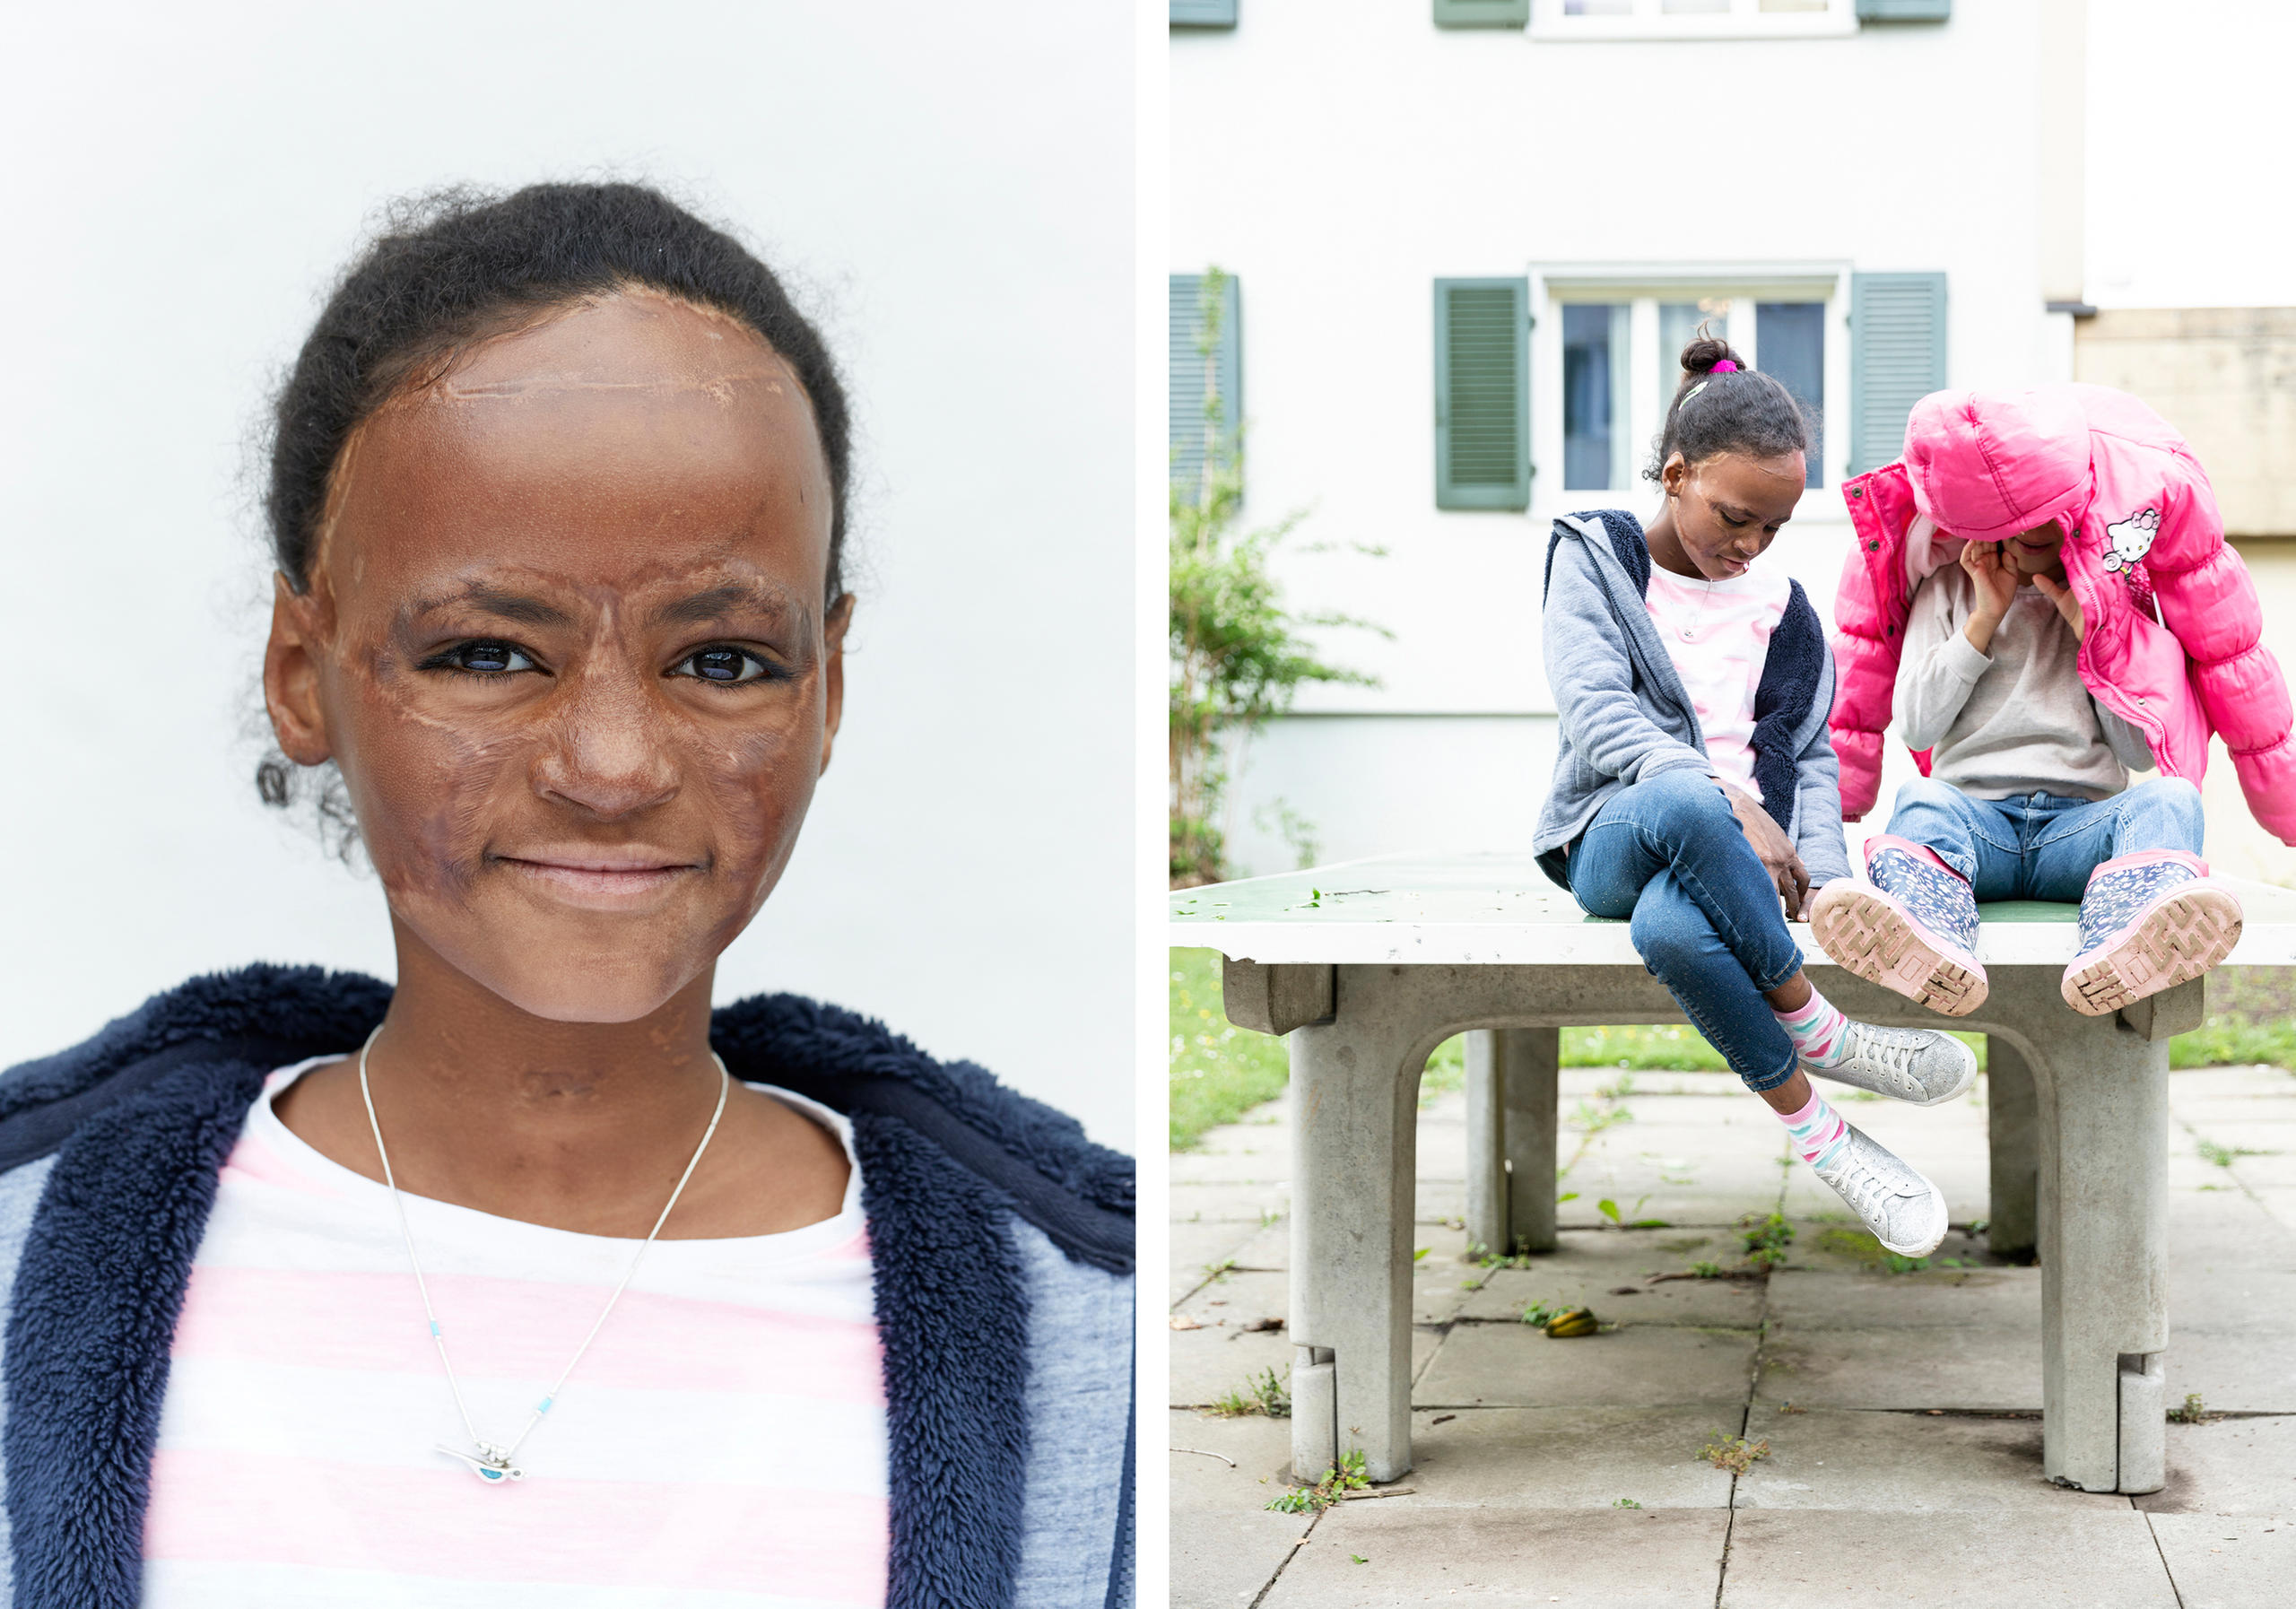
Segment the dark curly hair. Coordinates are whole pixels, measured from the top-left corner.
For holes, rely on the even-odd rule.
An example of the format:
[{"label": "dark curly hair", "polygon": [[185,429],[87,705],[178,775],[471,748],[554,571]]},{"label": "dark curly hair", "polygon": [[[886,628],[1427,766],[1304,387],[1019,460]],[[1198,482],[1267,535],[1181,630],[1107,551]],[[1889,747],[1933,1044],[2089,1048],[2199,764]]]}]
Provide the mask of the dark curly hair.
[{"label": "dark curly hair", "polygon": [[[1681,352],[1680,364],[1683,373],[1643,478],[1657,483],[1666,462],[1678,451],[1692,465],[1728,451],[1765,458],[1809,450],[1813,439],[1809,417],[1802,404],[1775,377],[1752,370],[1727,343],[1710,335],[1703,325]],[[1715,366],[1726,361],[1736,366],[1735,370],[1714,374]]]},{"label": "dark curly hair", "polygon": [[[547,183],[503,195],[458,187],[398,203],[387,215],[385,228],[346,270],[302,346],[273,405],[264,506],[274,561],[293,589],[307,591],[312,554],[335,465],[350,435],[402,386],[473,343],[514,327],[543,310],[624,288],[646,287],[730,316],[747,325],[793,367],[810,400],[830,477],[832,505],[827,596],[841,596],[850,452],[850,412],[836,367],[817,329],[796,310],[774,272],[734,238],[644,185]],[[347,855],[354,827],[339,774],[329,765],[314,782],[322,830]],[[258,765],[257,787],[265,803],[284,807],[298,791],[292,764],[275,752]]]}]

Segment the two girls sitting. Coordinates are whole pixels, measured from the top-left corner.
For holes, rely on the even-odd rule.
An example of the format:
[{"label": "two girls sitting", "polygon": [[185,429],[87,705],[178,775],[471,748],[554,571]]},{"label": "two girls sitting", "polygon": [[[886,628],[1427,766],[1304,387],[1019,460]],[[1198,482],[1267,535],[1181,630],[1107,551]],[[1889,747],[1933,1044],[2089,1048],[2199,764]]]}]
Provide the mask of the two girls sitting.
[{"label": "two girls sitting", "polygon": [[[2098,1016],[2198,976],[2225,959],[2241,931],[2238,899],[2207,874],[2199,790],[2211,730],[2223,734],[2254,814],[2281,839],[2296,842],[2296,759],[2288,690],[2261,636],[2260,604],[2238,554],[2226,545],[2206,475],[2177,433],[2140,401],[2104,387],[2073,384],[2017,394],[1937,393],[1915,407],[1902,458],[1844,487],[1857,541],[1836,606],[1843,683],[1832,722],[1846,813],[1854,821],[1875,801],[1882,731],[1892,719],[1926,772],[1900,789],[1887,831],[1867,841],[1865,876],[1829,884],[1813,903],[1813,930],[1828,954],[1845,968],[1952,1016],[1976,1009],[1987,992],[1976,949],[1979,900],[2031,900],[2079,903],[2078,949],[2060,987],[2074,1011]],[[2131,786],[2128,772],[2158,767],[2159,777]]]},{"label": "two girls sitting", "polygon": [[[1962,1094],[1976,1078],[1974,1053],[1952,1035],[1850,1022],[1808,981],[1787,919],[1810,919],[1828,954],[1848,970],[1952,1013],[1974,1009],[1986,987],[1975,953],[1976,898],[2083,899],[2081,948],[2064,987],[2075,1009],[2099,1014],[2214,966],[2239,935],[2238,902],[2205,876],[2197,788],[2211,726],[2224,733],[2259,821],[2296,842],[2296,765],[2286,689],[2258,638],[2260,613],[2239,558],[2224,547],[2205,475],[2174,433],[2134,399],[2082,386],[1998,399],[1941,394],[1915,411],[1905,460],[1845,487],[1860,542],[1839,608],[1848,669],[1840,693],[1822,625],[1798,583],[1758,563],[1802,495],[1810,430],[1785,387],[1702,335],[1687,347],[1653,469],[1665,500],[1648,529],[1616,509],[1558,519],[1547,558],[1544,651],[1561,726],[1556,776],[1534,838],[1543,867],[1593,916],[1630,919],[1636,950],[1693,1023],[1787,1125],[1796,1151],[1892,1252],[1923,1257],[1943,1239],[1948,1209],[1934,1183],[1831,1110],[1809,1074],[1926,1106]],[[1890,832],[1868,845],[1866,878],[1851,876],[1842,822],[1871,806],[1892,707],[1909,738],[1929,747],[1929,776],[1901,792]],[[2125,771],[2151,761],[2164,778],[2132,790]]]}]

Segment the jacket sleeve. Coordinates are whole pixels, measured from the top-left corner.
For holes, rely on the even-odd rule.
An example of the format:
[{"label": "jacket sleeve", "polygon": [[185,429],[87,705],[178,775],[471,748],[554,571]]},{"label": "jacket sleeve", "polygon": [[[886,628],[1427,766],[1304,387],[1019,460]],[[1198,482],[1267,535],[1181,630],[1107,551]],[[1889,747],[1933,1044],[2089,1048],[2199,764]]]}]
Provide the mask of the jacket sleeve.
[{"label": "jacket sleeve", "polygon": [[1873,578],[1862,555],[1854,549],[1844,562],[1835,610],[1837,631],[1831,643],[1837,671],[1835,700],[1829,722],[1837,764],[1844,757],[1853,762],[1841,768],[1848,778],[1839,796],[1842,819],[1856,822],[1874,805],[1881,774],[1883,736],[1890,723],[1895,670],[1880,634],[1883,618],[1883,600],[1874,596]]},{"label": "jacket sleeve", "polygon": [[1914,751],[1931,749],[1943,739],[1965,706],[1978,681],[1993,664],[1989,657],[1974,648],[1962,630],[1953,588],[1942,571],[1925,579],[1913,597],[1894,693],[1892,715],[1900,737]]},{"label": "jacket sleeve", "polygon": [[[1796,849],[1814,887],[1851,874],[1842,822],[1839,786],[1839,766],[1827,722],[1815,722],[1811,737],[1796,758]],[[1829,654],[1826,672],[1827,684],[1821,688],[1821,699],[1831,704],[1835,671]]]},{"label": "jacket sleeve", "polygon": [[1631,784],[1678,768],[1716,774],[1709,756],[1665,731],[1648,718],[1636,688],[1633,665],[1606,594],[1579,542],[1566,540],[1556,550],[1544,610],[1543,655],[1561,734],[1576,760],[1595,771]]},{"label": "jacket sleeve", "polygon": [[2240,555],[2224,543],[2220,516],[2203,472],[2190,464],[2164,491],[2161,526],[2145,562],[2163,622],[2185,648],[2202,707],[2212,727],[2223,737],[2254,818],[2283,842],[2296,845],[2296,746],[2289,691],[2275,657],[2263,645],[2261,604]]}]

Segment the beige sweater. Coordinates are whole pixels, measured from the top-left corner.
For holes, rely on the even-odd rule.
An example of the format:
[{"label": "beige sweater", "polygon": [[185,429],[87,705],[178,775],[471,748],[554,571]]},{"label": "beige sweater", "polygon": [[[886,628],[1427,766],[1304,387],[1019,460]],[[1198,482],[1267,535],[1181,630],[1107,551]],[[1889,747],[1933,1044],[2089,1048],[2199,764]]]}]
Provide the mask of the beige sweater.
[{"label": "beige sweater", "polygon": [[1901,739],[1913,750],[1932,750],[1930,775],[1977,798],[1999,799],[2040,791],[2097,801],[2126,788],[2129,770],[2151,770],[2154,762],[2144,734],[2099,704],[2079,678],[2074,632],[2047,596],[2031,584],[2019,588],[1982,655],[1963,633],[1974,599],[1974,584],[1957,564],[1948,564],[1919,584],[1913,599],[1894,696],[1894,720]]}]

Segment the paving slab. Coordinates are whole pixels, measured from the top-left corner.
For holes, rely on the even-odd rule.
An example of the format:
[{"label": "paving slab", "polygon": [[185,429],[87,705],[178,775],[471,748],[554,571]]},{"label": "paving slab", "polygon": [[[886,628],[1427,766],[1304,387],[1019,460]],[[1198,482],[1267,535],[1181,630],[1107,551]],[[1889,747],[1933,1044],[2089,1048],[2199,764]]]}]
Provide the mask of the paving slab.
[{"label": "paving slab", "polygon": [[2203,1513],[2296,1518],[2296,1415],[2257,1418],[2230,1418],[2201,1424],[2170,1423],[2167,1442],[2168,1483],[2161,1492],[2135,1498],[2136,1507],[2157,1514]]},{"label": "paving slab", "polygon": [[1289,1178],[1292,1163],[1288,1146],[1261,1150],[1195,1151],[1172,1153],[1170,1178],[1174,1185],[1283,1184]]},{"label": "paving slab", "polygon": [[1746,1439],[1769,1442],[1770,1452],[1739,1480],[1735,1501],[1741,1509],[1844,1509],[1880,1511],[2126,1510],[2129,1500],[2114,1494],[2072,1492],[2051,1484],[2042,1474],[2042,1423],[2038,1417],[2014,1419],[1942,1413],[1813,1410],[1787,1413],[1770,1405],[1758,1405],[1749,1413]]},{"label": "paving slab", "polygon": [[1227,1185],[1190,1185],[1176,1183],[1170,1189],[1171,1222],[1175,1223],[1213,1222],[1243,1222],[1259,1224],[1290,1212],[1290,1187],[1288,1184]]},{"label": "paving slab", "polygon": [[[2038,1410],[2042,1403],[2039,1327],[2008,1330],[1987,1324],[1922,1328],[1774,1328],[1763,1346],[1758,1399],[1770,1404],[1789,1400],[1805,1408]],[[2177,1353],[2171,1342],[2171,1383]]]},{"label": "paving slab", "polygon": [[1924,1609],[2178,1609],[2178,1600],[2147,1525],[2149,1517],[2127,1509],[2106,1512],[2069,1507],[2064,1510],[1939,1513],[1914,1524],[1895,1511],[1751,1509],[1735,1514],[1720,1609],[1839,1609],[1843,1605],[1918,1605]]},{"label": "paving slab", "polygon": [[1610,1508],[1625,1498],[1649,1509],[1724,1508],[1730,1502],[1730,1476],[1696,1455],[1717,1427],[1735,1431],[1744,1410],[1740,1400],[1726,1401],[1675,1407],[1420,1410],[1413,1413],[1413,1468],[1403,1483],[1413,1486],[1421,1503],[1526,1509]]},{"label": "paving slab", "polygon": [[1176,1515],[1206,1510],[1245,1511],[1260,1508],[1290,1488],[1291,1421],[1257,1415],[1222,1419],[1190,1410],[1173,1410],[1168,1418],[1170,1508]]},{"label": "paving slab", "polygon": [[1673,1279],[1653,1282],[1654,1274],[1678,1273],[1699,1262],[1735,1266],[1743,1250],[1735,1235],[1710,1231],[1565,1231],[1560,1232],[1558,1251],[1529,1258],[1529,1267],[1491,1270],[1460,1309],[1460,1318],[1484,1320],[1517,1320],[1531,1302],[1591,1307],[1601,1318],[1630,1324],[1682,1324],[1752,1329],[1759,1325],[1762,1309],[1761,1284],[1758,1280]]},{"label": "paving slab", "polygon": [[1744,1400],[1756,1344],[1755,1332],[1632,1324],[1592,1336],[1559,1340],[1518,1323],[1455,1324],[1413,1391],[1414,1404],[1433,1406],[1658,1406]]},{"label": "paving slab", "polygon": [[2040,1271],[2036,1267],[1999,1266],[1958,1269],[1936,1267],[1899,1274],[1851,1273],[1788,1267],[1773,1272],[1768,1284],[1768,1312],[1779,1326],[1801,1333],[1831,1329],[1995,1327],[2031,1334],[2037,1346],[2041,1318]]},{"label": "paving slab", "polygon": [[1176,1303],[1198,1289],[1211,1277],[1209,1268],[1232,1257],[1240,1265],[1239,1252],[1263,1231],[1252,1225],[1229,1220],[1173,1224],[1170,1232],[1170,1301]]},{"label": "paving slab", "polygon": [[2254,1609],[2289,1603],[2296,1579],[2296,1526],[2286,1521],[2253,1517],[2225,1518],[2213,1515],[2160,1514],[2150,1517],[2157,1543],[2179,1596],[2182,1609]]},{"label": "paving slab", "polygon": [[2222,1332],[2176,1325],[2173,1312],[2165,1365],[2168,1402],[2180,1404],[2187,1394],[2200,1394],[2210,1409],[2251,1413],[2296,1413],[2296,1364],[2291,1361],[2296,1340],[2288,1334],[2253,1329]]},{"label": "paving slab", "polygon": [[[1265,1609],[1357,1609],[1456,1601],[1493,1609],[1712,1609],[1730,1518],[1725,1510],[1500,1509],[1421,1505],[1415,1497],[1344,1504],[1326,1513],[1263,1601]],[[1175,1595],[1175,1609],[1189,1604]]]},{"label": "paving slab", "polygon": [[1273,1369],[1280,1379],[1288,1379],[1294,1350],[1283,1328],[1255,1330],[1246,1327],[1257,1321],[1286,1318],[1287,1299],[1283,1274],[1262,1273],[1231,1273],[1204,1286],[1175,1309],[1204,1327],[1170,1333],[1170,1383],[1174,1406],[1200,1406],[1241,1387],[1265,1370]]},{"label": "paving slab", "polygon": [[1309,1530],[1310,1518],[1249,1509],[1236,1510],[1205,1510],[1175,1517],[1170,1534],[1169,1604],[1175,1609],[1214,1609],[1251,1605],[1295,1552],[1295,1544]]}]

